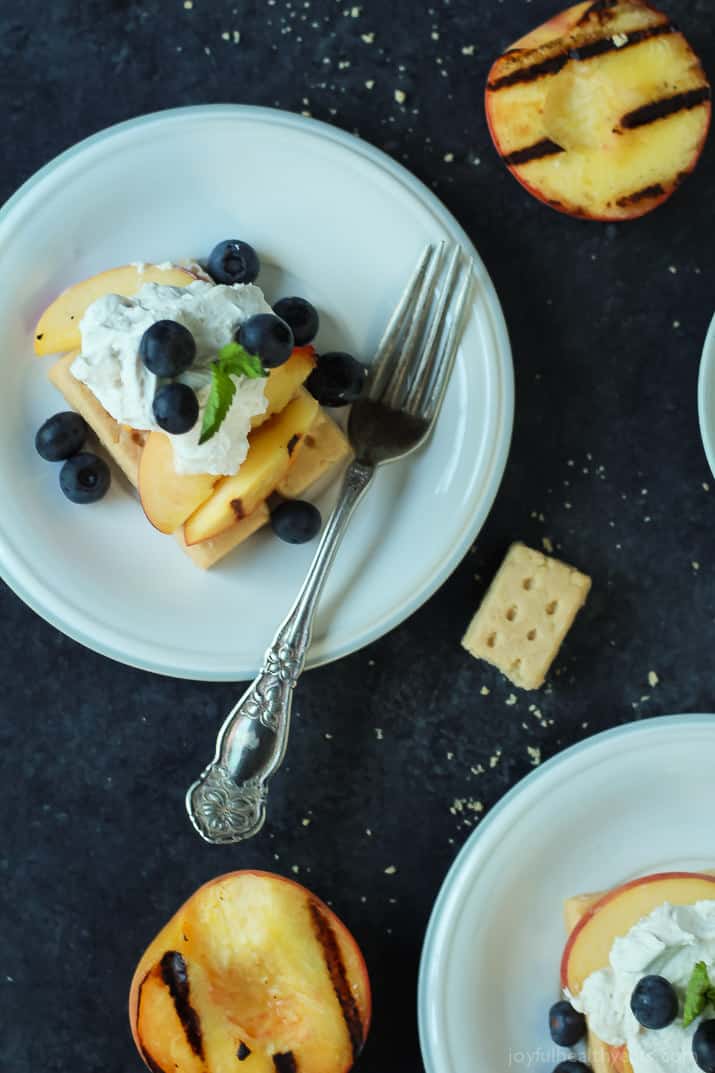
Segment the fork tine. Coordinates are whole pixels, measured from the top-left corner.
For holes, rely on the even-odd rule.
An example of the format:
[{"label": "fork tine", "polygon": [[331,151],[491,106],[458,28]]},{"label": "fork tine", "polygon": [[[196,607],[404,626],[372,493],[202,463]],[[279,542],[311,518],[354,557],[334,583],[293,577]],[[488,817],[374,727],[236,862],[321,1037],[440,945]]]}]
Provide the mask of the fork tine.
[{"label": "fork tine", "polygon": [[426,338],[422,344],[413,377],[404,404],[407,411],[412,414],[418,414],[434,372],[438,353],[439,342],[444,332],[446,313],[453,300],[462,260],[462,251],[459,245],[455,245],[449,259],[437,306],[431,321]]},{"label": "fork tine", "polygon": [[446,243],[441,242],[431,256],[413,312],[413,316],[407,328],[407,334],[401,346],[397,363],[393,366],[389,382],[385,386],[382,400],[389,408],[398,409],[402,406],[407,389],[407,381],[412,367],[419,352],[427,323],[430,315],[437,277],[440,270]]},{"label": "fork tine", "polygon": [[455,302],[448,331],[442,345],[440,354],[435,364],[435,373],[430,382],[425,384],[420,400],[419,414],[431,425],[439,412],[446,390],[458,351],[468,299],[472,289],[473,279],[470,265],[468,265]]},{"label": "fork tine", "polygon": [[390,373],[390,368],[394,357],[397,352],[397,345],[419,295],[427,266],[433,254],[434,248],[430,243],[424,249],[409,281],[386,327],[376,352],[367,389],[367,396],[376,400],[381,396]]}]

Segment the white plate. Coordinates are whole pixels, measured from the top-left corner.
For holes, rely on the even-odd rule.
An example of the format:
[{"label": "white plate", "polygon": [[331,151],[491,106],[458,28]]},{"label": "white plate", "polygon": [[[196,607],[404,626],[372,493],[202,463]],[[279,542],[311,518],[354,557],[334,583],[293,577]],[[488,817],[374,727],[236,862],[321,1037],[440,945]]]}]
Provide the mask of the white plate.
[{"label": "white plate", "polygon": [[[462,558],[484,521],[497,490],[508,452],[513,412],[513,380],[508,337],[493,286],[469,239],[439,201],[401,166],[365,143],[330,126],[270,109],[235,106],[209,106],[158,113],[111,128],[63,154],[26,183],[0,213],[0,321],[2,325],[0,425],[0,563],[5,581],[39,614],[81,643],[123,662],[171,675],[212,680],[247,678],[257,670],[264,648],[293,600],[313,552],[313,546],[291,547],[264,532],[207,575],[193,566],[170,540],[151,529],[134,498],[116,478],[110,495],[94,507],[73,507],[58,491],[56,467],[41,462],[32,449],[35,428],[63,403],[43,377],[49,362],[32,358],[32,328],[44,305],[69,283],[109,267],[137,260],[159,261],[206,255],[217,240],[239,235],[257,246],[265,267],[259,279],[270,299],[297,292],[311,298],[322,313],[321,349],[346,349],[368,358],[424,244],[447,236],[462,243],[474,258],[476,301],[433,442],[409,462],[384,468],[358,511],[329,580],[316,626],[311,665],[338,658],[377,638],[409,615],[441,584]],[[319,500],[327,511],[336,489]]]},{"label": "white plate", "polygon": [[700,363],[698,386],[698,412],[701,435],[705,451],[713,476],[715,476],[715,317],[713,317],[705,342]]},{"label": "white plate", "polygon": [[610,730],[569,748],[528,775],[493,808],[464,846],[446,878],[433,911],[423,949],[419,985],[420,1040],[427,1073],[507,1073],[508,1069],[550,1072],[568,1053],[551,1043],[547,1028],[547,1009],[559,996],[559,964],[564,942],[562,904],[567,895],[609,888],[636,876],[671,869],[715,868],[712,818],[715,807],[712,758],[715,753],[715,715],[686,715],[651,719]]}]

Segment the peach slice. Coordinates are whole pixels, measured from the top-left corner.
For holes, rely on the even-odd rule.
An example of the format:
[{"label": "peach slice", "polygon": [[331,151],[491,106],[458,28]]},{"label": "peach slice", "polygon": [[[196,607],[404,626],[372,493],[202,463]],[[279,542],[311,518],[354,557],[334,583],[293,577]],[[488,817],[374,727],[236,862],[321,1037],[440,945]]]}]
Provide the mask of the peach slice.
[{"label": "peach slice", "polygon": [[596,0],[572,6],[518,41],[494,63],[488,77],[485,99],[487,121],[496,149],[513,175],[536,197],[556,209],[572,215],[607,220],[627,219],[645,214],[670,196],[696,164],[704,144],[710,120],[710,88],[700,62],[685,38],[667,16],[641,0]]},{"label": "peach slice", "polygon": [[350,444],[342,430],[324,411],[318,410],[314,421],[295,449],[289,469],[276,488],[277,493],[286,498],[298,498],[309,488],[315,484],[328,472],[333,472],[338,465],[346,460],[351,451]]},{"label": "peach slice", "polygon": [[294,349],[289,359],[282,365],[270,370],[264,390],[268,405],[265,412],[252,418],[252,427],[257,428],[273,415],[282,411],[294,397],[315,366],[316,362],[314,347],[309,346]]},{"label": "peach slice", "polygon": [[318,402],[304,391],[282,411],[251,434],[248,455],[236,474],[219,480],[209,498],[185,521],[184,538],[188,546],[217,536],[229,528],[238,520],[247,516],[274,491],[289,469],[293,452],[314,421],[318,408]]},{"label": "peach slice", "polygon": [[[208,474],[177,475],[174,467],[173,452],[170,440],[164,433],[156,431],[149,435],[140,459],[138,485],[141,503],[148,519],[162,533],[173,533],[208,499],[220,477]],[[315,365],[313,348],[297,348],[286,363],[269,373],[264,391],[268,404],[265,413],[252,420],[254,427],[261,425],[274,414],[283,410],[299,389]]]},{"label": "peach slice", "polygon": [[129,1015],[132,1034],[141,1056],[153,1073],[347,1073],[360,1053],[370,1025],[371,999],[368,972],[356,941],[338,917],[311,892],[289,879],[262,872],[238,871],[217,878],[198,889],[158,934],[139,961],[130,988]]},{"label": "peach slice", "polygon": [[79,326],[84,313],[92,302],[108,294],[117,294],[127,297],[134,295],[144,283],[151,282],[175,286],[187,286],[198,278],[188,269],[172,266],[165,267],[152,264],[129,265],[109,270],[79,282],[66,289],[45,309],[36,326],[34,334],[34,349],[38,356],[78,349],[81,345]]},{"label": "peach slice", "polygon": [[697,873],[673,872],[652,875],[636,879],[605,894],[586,909],[569,936],[563,954],[561,965],[561,981],[571,994],[578,995],[586,978],[594,972],[607,966],[612,945],[615,939],[626,934],[633,925],[657,907],[667,902],[674,905],[687,905],[715,898],[715,876]]},{"label": "peach slice", "polygon": [[165,534],[174,533],[196,509],[209,498],[219,477],[211,474],[179,474],[175,472],[173,447],[169,438],[164,432],[152,431],[149,435],[141,454],[138,473],[138,489],[141,503],[147,518],[156,529]]}]

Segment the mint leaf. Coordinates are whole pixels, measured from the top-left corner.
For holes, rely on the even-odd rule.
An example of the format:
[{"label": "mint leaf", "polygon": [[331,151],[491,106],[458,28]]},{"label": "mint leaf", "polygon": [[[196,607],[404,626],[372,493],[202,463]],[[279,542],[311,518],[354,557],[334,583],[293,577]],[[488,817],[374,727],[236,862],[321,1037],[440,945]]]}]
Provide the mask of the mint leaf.
[{"label": "mint leaf", "polygon": [[237,386],[231,377],[245,376],[250,379],[264,378],[268,375],[259,357],[251,354],[240,343],[232,342],[222,347],[218,353],[218,359],[211,364],[211,386],[203,417],[201,433],[199,440],[200,445],[211,439],[221,426],[230,408]]},{"label": "mint leaf", "polygon": [[258,356],[250,354],[242,345],[236,342],[231,342],[220,349],[218,355],[220,366],[227,373],[237,376],[245,376],[251,379],[265,377],[267,374],[263,367],[261,360]]},{"label": "mint leaf", "polygon": [[211,366],[211,384],[208,399],[204,410],[199,445],[203,444],[212,438],[218,430],[229,410],[236,390],[236,385],[229,374],[224,370],[219,362],[213,362]]},{"label": "mint leaf", "polygon": [[698,1016],[702,1013],[710,996],[711,986],[705,962],[700,961],[695,964],[687,985],[684,1007],[683,1020],[684,1027],[688,1026]]}]

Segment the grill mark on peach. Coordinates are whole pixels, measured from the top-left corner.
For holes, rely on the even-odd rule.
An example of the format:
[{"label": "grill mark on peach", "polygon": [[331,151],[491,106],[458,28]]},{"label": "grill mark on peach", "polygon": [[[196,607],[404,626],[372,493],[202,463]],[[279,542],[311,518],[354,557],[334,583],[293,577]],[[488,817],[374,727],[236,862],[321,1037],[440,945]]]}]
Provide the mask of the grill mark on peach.
[{"label": "grill mark on peach", "polygon": [[237,1051],[237,1059],[241,1062],[248,1058],[252,1053],[250,1049],[245,1043],[246,1042],[241,1041]]},{"label": "grill mark on peach", "polygon": [[532,82],[545,77],[557,74],[570,59],[582,61],[613,51],[622,51],[649,39],[663,34],[677,32],[675,26],[671,23],[667,22],[657,26],[632,31],[627,34],[628,40],[619,46],[614,43],[613,35],[595,39],[559,52],[536,63],[521,67],[489,82],[487,88],[492,91],[503,89],[514,85]]},{"label": "grill mark on peach", "polygon": [[354,1058],[358,1058],[364,1043],[362,1018],[348,980],[345,967],[339,945],[330,922],[315,901],[309,899],[308,906],[317,939],[321,946],[327,970],[342,1012],[350,1040]]},{"label": "grill mark on peach", "polygon": [[190,988],[186,963],[181,954],[176,951],[167,951],[163,956],[160,963],[161,977],[168,988],[188,1043],[195,1055],[203,1060],[204,1053],[200,1018],[190,1001]]},{"label": "grill mark on peach", "polygon": [[[146,1048],[140,1038],[137,1030],[136,1042],[141,1055],[146,1065],[152,1073],[165,1073]],[[149,978],[157,971],[153,969],[147,972],[138,988],[136,1008],[136,1023],[138,1027],[141,1005],[143,988]]]},{"label": "grill mark on peach", "polygon": [[273,1055],[273,1063],[277,1073],[297,1073],[298,1066],[293,1052],[290,1051]]},{"label": "grill mark on peach", "polygon": [[632,193],[619,197],[615,203],[620,207],[626,207],[630,205],[636,204],[644,200],[665,195],[664,187],[659,183],[655,183]]},{"label": "grill mark on peach", "polygon": [[294,434],[290,439],[287,444],[287,451],[289,456],[293,456],[292,455],[301,438],[299,434]]},{"label": "grill mark on peach", "polygon": [[503,156],[503,162],[509,166],[516,166],[525,164],[541,158],[558,154],[564,152],[563,148],[548,138],[545,138],[531,145],[518,150],[513,151]]},{"label": "grill mark on peach", "polygon": [[520,68],[489,82],[487,88],[492,91],[498,90],[521,83],[535,81],[540,78],[557,73],[566,64],[568,57],[566,53],[559,53],[555,55],[530,66]]},{"label": "grill mark on peach", "polygon": [[246,517],[241,498],[231,499],[230,505],[238,522]]},{"label": "grill mark on peach", "polygon": [[583,61],[614,51],[622,51],[658,36],[677,32],[676,27],[671,23],[667,22],[657,26],[622,33],[629,39],[617,46],[614,42],[613,37],[618,38],[618,34],[589,42],[571,49],[569,56],[575,60]]},{"label": "grill mark on peach", "polygon": [[690,110],[710,100],[710,86],[702,86],[653,101],[627,113],[620,120],[621,127],[627,130],[638,129],[664,118],[669,117],[682,111]]}]

